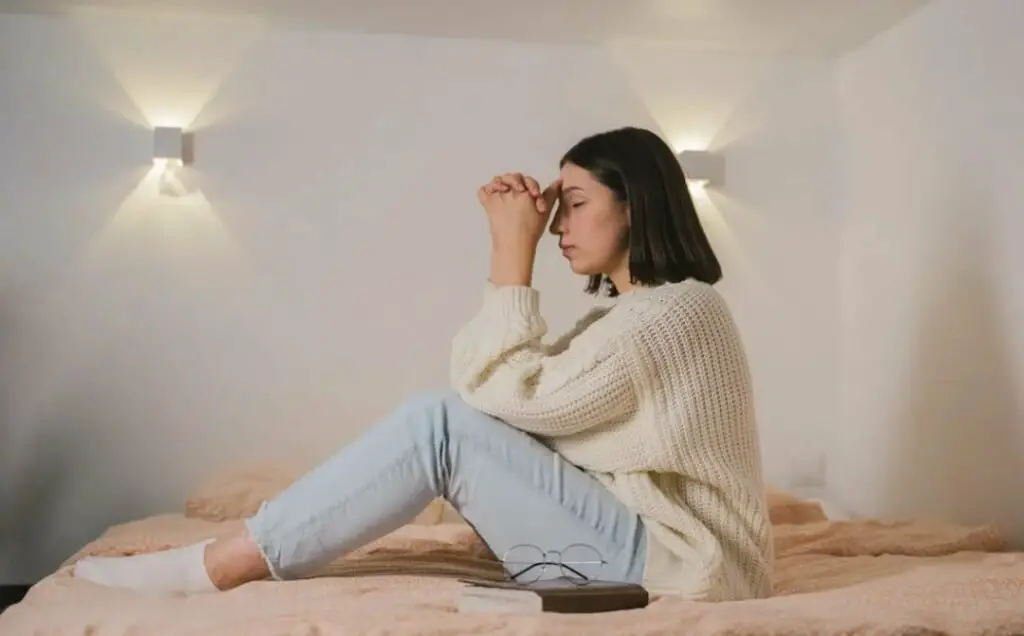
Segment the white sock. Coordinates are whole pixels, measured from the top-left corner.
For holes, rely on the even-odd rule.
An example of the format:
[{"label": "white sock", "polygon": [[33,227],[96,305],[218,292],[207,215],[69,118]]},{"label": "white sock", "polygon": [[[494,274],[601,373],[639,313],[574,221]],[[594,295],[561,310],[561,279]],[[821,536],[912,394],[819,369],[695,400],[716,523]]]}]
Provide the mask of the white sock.
[{"label": "white sock", "polygon": [[149,553],[118,557],[87,557],[77,562],[74,569],[74,576],[107,586],[156,591],[193,592],[208,592],[217,590],[206,571],[204,560],[205,547],[214,540],[209,540],[178,548]]}]

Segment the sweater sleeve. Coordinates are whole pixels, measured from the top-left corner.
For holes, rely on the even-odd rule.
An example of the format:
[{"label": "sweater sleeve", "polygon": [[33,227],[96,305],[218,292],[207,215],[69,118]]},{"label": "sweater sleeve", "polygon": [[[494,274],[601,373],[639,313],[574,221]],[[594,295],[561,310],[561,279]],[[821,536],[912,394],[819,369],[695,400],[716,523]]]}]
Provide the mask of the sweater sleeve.
[{"label": "sweater sleeve", "polygon": [[[629,417],[637,406],[624,350],[607,341],[596,347],[586,346],[572,347],[565,339],[555,348],[540,343],[548,328],[539,312],[539,293],[528,287],[499,287],[488,284],[481,310],[457,335],[453,344],[451,362],[451,381],[454,389],[473,407],[529,433],[551,437],[570,435]],[[594,321],[584,319],[572,333],[577,336]]]},{"label": "sweater sleeve", "polygon": [[566,351],[574,339],[581,334],[595,322],[607,313],[607,308],[595,308],[578,320],[571,330],[563,334],[547,346],[545,350],[548,355],[556,355]]}]

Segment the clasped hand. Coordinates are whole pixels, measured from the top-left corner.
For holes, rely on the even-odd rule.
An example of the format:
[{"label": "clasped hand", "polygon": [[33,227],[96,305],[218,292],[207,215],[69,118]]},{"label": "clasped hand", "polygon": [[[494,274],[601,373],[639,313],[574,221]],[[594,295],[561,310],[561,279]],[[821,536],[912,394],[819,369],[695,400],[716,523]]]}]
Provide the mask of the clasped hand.
[{"label": "clasped hand", "polygon": [[557,179],[542,191],[534,178],[517,173],[509,173],[496,177],[478,190],[478,198],[488,217],[493,249],[497,251],[534,252],[560,195],[561,181]]}]

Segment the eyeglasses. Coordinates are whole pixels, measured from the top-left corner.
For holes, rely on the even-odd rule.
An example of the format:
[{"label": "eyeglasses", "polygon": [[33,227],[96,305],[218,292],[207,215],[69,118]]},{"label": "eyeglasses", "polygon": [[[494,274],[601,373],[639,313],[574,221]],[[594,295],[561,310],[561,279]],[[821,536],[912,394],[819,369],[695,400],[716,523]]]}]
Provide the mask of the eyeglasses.
[{"label": "eyeglasses", "polygon": [[588,544],[572,544],[561,550],[546,551],[534,545],[528,544],[519,544],[506,551],[502,558],[502,563],[512,580],[524,583],[533,582],[541,579],[549,567],[557,567],[562,578],[581,584],[598,579],[603,566],[607,563],[602,557],[600,552]]}]

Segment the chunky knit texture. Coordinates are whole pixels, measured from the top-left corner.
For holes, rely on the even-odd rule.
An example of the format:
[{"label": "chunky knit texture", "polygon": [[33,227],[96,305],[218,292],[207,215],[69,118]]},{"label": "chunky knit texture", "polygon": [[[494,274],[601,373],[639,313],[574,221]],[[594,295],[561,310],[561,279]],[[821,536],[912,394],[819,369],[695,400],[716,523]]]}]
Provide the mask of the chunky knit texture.
[{"label": "chunky knit texture", "polygon": [[487,285],[481,310],[455,337],[452,354],[452,384],[470,405],[540,438],[567,459],[592,474],[645,520],[649,540],[644,584],[653,592],[709,602],[769,597],[774,546],[765,497],[749,367],[737,329],[723,299],[712,286],[690,281],[653,287],[637,287],[617,298],[612,306],[592,310],[569,333],[549,345],[541,342],[548,329],[539,312],[539,293],[530,287]]}]

